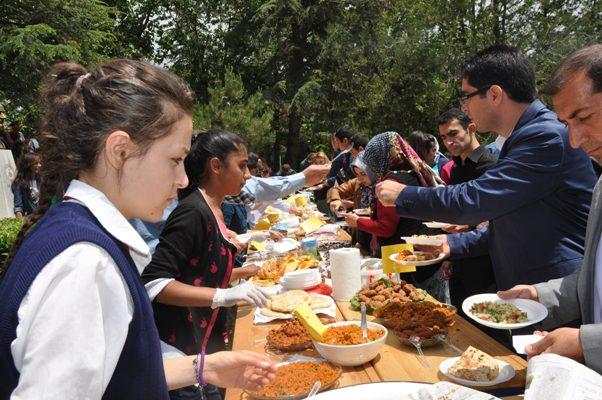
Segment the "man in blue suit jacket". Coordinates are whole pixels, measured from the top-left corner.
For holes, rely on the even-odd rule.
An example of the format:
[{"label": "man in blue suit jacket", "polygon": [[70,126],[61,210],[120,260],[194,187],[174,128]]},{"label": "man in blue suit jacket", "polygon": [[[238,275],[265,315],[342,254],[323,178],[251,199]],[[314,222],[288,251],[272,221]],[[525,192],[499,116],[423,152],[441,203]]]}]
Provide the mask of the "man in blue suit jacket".
[{"label": "man in blue suit jacket", "polygon": [[501,291],[520,283],[535,283],[568,275],[580,267],[583,259],[585,232],[592,192],[596,179],[589,158],[582,150],[571,148],[566,127],[558,121],[556,115],[535,98],[535,80],[533,71],[527,59],[515,49],[505,46],[493,46],[477,54],[463,67],[462,98],[463,107],[481,132],[491,131],[506,138],[497,164],[476,180],[457,185],[435,188],[407,187],[387,180],[377,185],[377,195],[383,204],[396,205],[399,216],[461,224],[476,225],[483,221],[490,221],[483,230],[445,236],[442,248],[452,259],[490,254],[498,287]]}]

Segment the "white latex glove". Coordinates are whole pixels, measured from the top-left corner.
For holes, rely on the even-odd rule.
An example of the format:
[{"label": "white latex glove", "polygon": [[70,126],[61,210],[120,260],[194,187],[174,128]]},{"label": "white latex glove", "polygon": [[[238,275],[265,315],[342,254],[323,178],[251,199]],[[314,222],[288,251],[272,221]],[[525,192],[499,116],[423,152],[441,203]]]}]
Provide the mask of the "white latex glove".
[{"label": "white latex glove", "polygon": [[258,307],[265,307],[270,296],[264,289],[255,285],[251,282],[247,282],[232,288],[224,289],[216,289],[216,292],[213,298],[211,308],[214,309],[220,307],[227,307],[235,305],[238,301],[243,301]]}]

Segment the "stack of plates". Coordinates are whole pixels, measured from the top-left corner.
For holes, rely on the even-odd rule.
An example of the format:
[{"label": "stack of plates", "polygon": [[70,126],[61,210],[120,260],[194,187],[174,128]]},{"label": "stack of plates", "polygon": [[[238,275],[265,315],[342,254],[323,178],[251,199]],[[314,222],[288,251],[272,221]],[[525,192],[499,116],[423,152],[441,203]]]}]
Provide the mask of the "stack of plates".
[{"label": "stack of plates", "polygon": [[316,286],[321,283],[321,277],[319,271],[316,268],[310,269],[299,270],[287,273],[281,278],[280,283],[284,288],[289,290],[296,289],[303,290],[311,288]]}]

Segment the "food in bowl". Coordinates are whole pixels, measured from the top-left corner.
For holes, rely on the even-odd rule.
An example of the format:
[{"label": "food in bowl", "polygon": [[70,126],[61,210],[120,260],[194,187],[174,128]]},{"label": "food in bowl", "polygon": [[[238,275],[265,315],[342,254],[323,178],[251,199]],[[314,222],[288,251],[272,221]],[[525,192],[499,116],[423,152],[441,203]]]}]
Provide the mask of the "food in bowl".
[{"label": "food in bowl", "polygon": [[509,324],[519,323],[528,321],[527,313],[521,310],[513,304],[503,302],[485,301],[485,302],[473,304],[470,309],[471,313],[480,319],[496,323]]},{"label": "food in bowl", "polygon": [[447,373],[458,377],[464,379],[472,381],[491,381],[495,379],[499,376],[499,364],[493,357],[471,346],[468,347],[468,348],[453,365],[450,366]]},{"label": "food in bowl", "polygon": [[437,258],[437,255],[435,253],[427,252],[415,252],[408,250],[403,250],[400,252],[395,254],[394,258],[399,261],[405,261],[403,262],[412,261],[427,261],[432,260]]},{"label": "food in bowl", "polygon": [[367,328],[367,338],[362,338],[362,328],[357,325],[345,325],[341,326],[336,326],[328,327],[322,336],[321,342],[326,344],[344,346],[362,344],[377,340],[383,336],[384,332],[380,330],[369,328]]},{"label": "food in bowl", "polygon": [[[373,322],[367,322],[367,328],[382,332],[377,339],[363,343],[352,345],[338,345],[328,344],[320,341],[312,340],[315,348],[322,357],[332,363],[344,366],[356,366],[361,365],[377,357],[386,339],[388,332],[384,326]],[[334,327],[345,326],[357,326],[361,333],[360,321],[346,321],[344,322],[337,322],[326,326],[327,329]]]},{"label": "food in bowl", "polygon": [[[297,319],[293,319],[286,322],[279,327],[271,330],[268,332],[266,340],[269,345],[281,351],[295,351],[304,349],[310,347],[312,343],[312,339],[309,333],[303,325]],[[329,324],[335,322],[333,318],[326,316],[318,317],[323,324]]]},{"label": "food in bowl", "polygon": [[321,363],[313,361],[299,361],[279,366],[276,371],[276,378],[270,383],[258,391],[250,393],[253,397],[275,398],[307,394],[312,388],[315,382],[320,381],[322,388],[329,387],[339,378],[341,370],[327,363]]}]

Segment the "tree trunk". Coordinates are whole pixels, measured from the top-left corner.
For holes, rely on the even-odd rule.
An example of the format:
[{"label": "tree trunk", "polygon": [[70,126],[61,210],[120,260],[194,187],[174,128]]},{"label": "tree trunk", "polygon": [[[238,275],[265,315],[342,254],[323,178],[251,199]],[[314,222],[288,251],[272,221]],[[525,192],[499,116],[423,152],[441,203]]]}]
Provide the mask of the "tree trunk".
[{"label": "tree trunk", "polygon": [[294,168],[298,167],[299,157],[300,134],[302,118],[302,114],[298,104],[291,102],[303,83],[304,75],[304,56],[305,36],[301,28],[298,23],[293,22],[291,28],[291,40],[292,46],[288,61],[288,74],[287,78],[288,94],[288,99],[291,103],[289,114],[286,161]]},{"label": "tree trunk", "polygon": [[286,162],[290,164],[294,168],[298,167],[299,157],[300,138],[301,118],[298,110],[296,105],[292,105],[290,109],[289,115],[288,126],[287,147],[286,152]]}]

